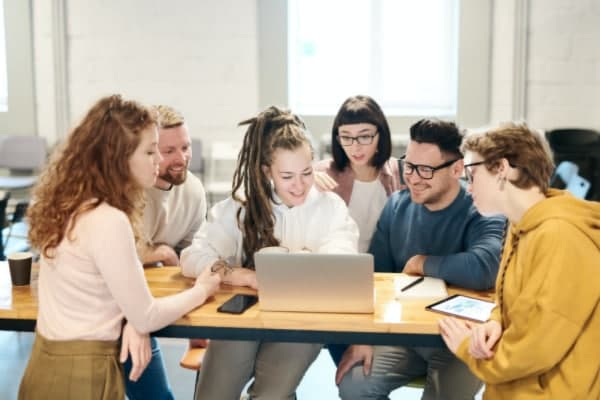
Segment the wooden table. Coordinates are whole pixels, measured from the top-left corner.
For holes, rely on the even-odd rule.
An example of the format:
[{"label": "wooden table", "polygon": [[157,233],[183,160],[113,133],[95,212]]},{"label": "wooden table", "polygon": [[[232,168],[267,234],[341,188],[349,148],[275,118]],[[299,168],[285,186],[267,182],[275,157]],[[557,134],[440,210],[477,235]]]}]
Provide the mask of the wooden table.
[{"label": "wooden table", "polygon": [[[327,343],[353,343],[426,346],[444,346],[438,331],[437,322],[441,316],[423,309],[434,299],[396,300],[393,280],[396,274],[375,273],[376,302],[374,314],[301,313],[289,312],[263,312],[256,305],[240,315],[219,313],[215,310],[235,293],[256,293],[251,289],[222,285],[217,294],[202,306],[194,310],[172,324],[156,332],[156,336],[166,337],[231,339]],[[33,272],[32,285],[12,288],[7,271],[0,274],[0,330],[23,331],[34,331],[37,314],[37,271]],[[146,268],[145,273],[151,291],[156,298],[176,293],[193,285],[193,280],[182,276],[178,267]],[[462,293],[489,299],[491,294],[454,289],[450,288],[449,293]]]}]

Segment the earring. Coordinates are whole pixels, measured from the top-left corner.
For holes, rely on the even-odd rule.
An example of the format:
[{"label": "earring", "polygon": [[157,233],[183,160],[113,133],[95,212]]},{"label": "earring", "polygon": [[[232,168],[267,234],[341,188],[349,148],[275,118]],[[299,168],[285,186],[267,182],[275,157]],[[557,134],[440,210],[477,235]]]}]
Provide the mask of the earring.
[{"label": "earring", "polygon": [[499,177],[498,179],[499,183],[499,187],[500,191],[503,191],[504,189],[505,184],[507,180],[507,178],[505,177]]}]

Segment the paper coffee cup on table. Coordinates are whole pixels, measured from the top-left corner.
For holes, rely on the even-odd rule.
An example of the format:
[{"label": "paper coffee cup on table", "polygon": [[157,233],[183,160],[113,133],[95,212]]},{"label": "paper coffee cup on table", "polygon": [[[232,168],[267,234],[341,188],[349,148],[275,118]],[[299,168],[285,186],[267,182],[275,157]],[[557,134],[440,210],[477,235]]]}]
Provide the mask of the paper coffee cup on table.
[{"label": "paper coffee cup on table", "polygon": [[30,285],[32,261],[33,254],[29,252],[16,252],[18,253],[13,253],[8,256],[8,261],[10,272],[12,284],[16,286]]}]

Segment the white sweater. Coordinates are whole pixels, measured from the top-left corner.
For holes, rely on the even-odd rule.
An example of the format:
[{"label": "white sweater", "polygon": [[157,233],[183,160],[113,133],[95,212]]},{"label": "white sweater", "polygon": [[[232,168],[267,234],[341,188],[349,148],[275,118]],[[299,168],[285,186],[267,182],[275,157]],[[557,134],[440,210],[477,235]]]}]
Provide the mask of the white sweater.
[{"label": "white sweater", "polygon": [[144,212],[144,227],[146,238],[150,240],[152,244],[166,244],[173,248],[183,248],[190,245],[195,234],[205,220],[207,208],[205,190],[200,180],[189,171],[186,180],[183,184],[174,186],[169,190],[163,190],[156,188],[151,188],[146,190],[147,203]]},{"label": "white sweater", "polygon": [[45,338],[53,340],[116,340],[120,335],[123,318],[127,319],[138,331],[145,333],[162,328],[204,302],[206,295],[203,286],[196,286],[175,295],[155,299],[149,291],[140,261],[137,256],[133,233],[129,220],[122,211],[103,203],[96,208],[79,216],[70,237],[65,237],[55,250],[55,257],[51,259],[41,257],[39,281],[39,308],[37,329]]},{"label": "white sweater", "polygon": [[[306,250],[316,253],[356,253],[358,242],[358,227],[352,219],[344,202],[338,195],[328,192],[322,193],[313,188],[302,205],[290,208],[282,204],[273,204],[273,212],[275,219],[274,236],[280,241],[280,245],[286,247],[292,252]],[[196,277],[204,268],[211,266],[220,257],[232,265],[241,265],[243,252],[242,241],[242,233],[238,226],[236,215],[240,205],[230,197],[216,204],[210,211],[208,220],[200,229],[194,238],[192,245],[183,251],[181,257],[182,273],[186,276]]]}]

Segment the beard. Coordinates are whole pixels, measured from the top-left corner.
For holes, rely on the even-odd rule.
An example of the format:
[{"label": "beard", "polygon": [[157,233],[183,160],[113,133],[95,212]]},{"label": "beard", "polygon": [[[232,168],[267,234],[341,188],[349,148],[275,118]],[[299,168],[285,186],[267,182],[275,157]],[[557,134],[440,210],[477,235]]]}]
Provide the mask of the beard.
[{"label": "beard", "polygon": [[182,172],[174,173],[170,172],[168,168],[164,174],[159,175],[159,178],[173,185],[180,185],[184,183],[186,179],[187,175],[187,165],[186,168],[181,171]]}]

